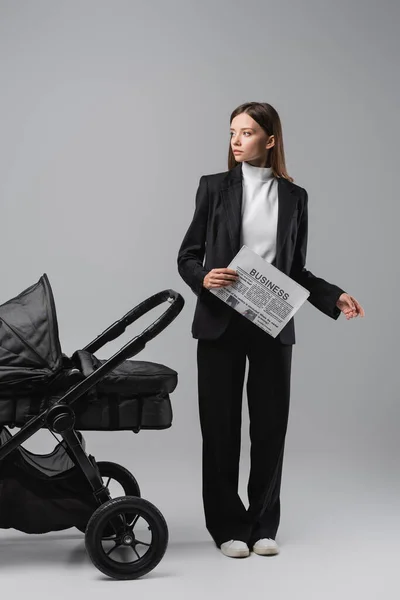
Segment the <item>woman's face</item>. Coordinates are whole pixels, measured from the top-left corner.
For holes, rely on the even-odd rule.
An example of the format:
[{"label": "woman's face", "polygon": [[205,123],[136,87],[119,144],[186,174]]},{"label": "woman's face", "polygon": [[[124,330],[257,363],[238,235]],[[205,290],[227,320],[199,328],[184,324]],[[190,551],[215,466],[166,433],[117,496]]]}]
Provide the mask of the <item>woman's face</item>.
[{"label": "woman's face", "polygon": [[268,136],[265,132],[251,116],[246,113],[241,113],[232,120],[230,128],[230,140],[232,151],[237,162],[245,161],[257,166],[264,166],[266,163],[269,149],[274,145],[274,136]]}]

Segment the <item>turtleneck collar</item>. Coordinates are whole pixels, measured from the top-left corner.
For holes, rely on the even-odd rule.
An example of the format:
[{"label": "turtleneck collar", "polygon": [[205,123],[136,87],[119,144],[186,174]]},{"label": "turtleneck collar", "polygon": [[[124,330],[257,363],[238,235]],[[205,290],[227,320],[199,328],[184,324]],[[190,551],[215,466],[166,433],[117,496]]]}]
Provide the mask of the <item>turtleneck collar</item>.
[{"label": "turtleneck collar", "polygon": [[270,179],[274,176],[273,173],[272,167],[256,167],[245,161],[242,161],[242,171],[243,177],[247,179],[260,180],[266,180]]}]

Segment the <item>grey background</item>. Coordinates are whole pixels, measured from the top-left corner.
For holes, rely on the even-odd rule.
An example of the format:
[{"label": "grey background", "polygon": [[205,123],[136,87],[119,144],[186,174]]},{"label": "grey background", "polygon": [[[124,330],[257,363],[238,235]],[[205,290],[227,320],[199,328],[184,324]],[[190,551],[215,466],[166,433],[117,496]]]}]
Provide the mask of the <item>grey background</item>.
[{"label": "grey background", "polygon": [[[144,496],[162,511],[170,527],[170,546],[161,564],[144,580],[120,584],[147,597],[199,597],[228,593],[237,599],[245,593],[275,592],[275,598],[379,597],[397,598],[400,590],[396,574],[399,526],[398,427],[398,263],[397,227],[399,215],[397,174],[399,159],[398,4],[394,2],[182,1],[157,2],[109,1],[0,1],[0,106],[1,302],[7,301],[47,272],[55,295],[63,351],[72,353],[149,295],[169,287],[181,292],[187,302],[181,315],[136,358],[164,363],[179,372],[179,384],[173,395],[174,425],[168,431],[86,433],[87,448],[97,459],[118,461],[135,472]],[[282,484],[281,553],[277,558],[252,557],[244,561],[229,560],[216,549],[204,526],[201,497],[201,444],[197,404],[195,342],[189,333],[196,298],[176,272],[176,254],[193,214],[195,193],[200,175],[227,170],[230,113],[238,104],[251,100],[270,102],[281,115],[288,172],[309,194],[309,238],[307,268],[355,295],[366,311],[366,318],[330,320],[307,302],[296,317],[297,342],[293,352],[291,407]],[[82,536],[74,530],[33,537],[11,531],[0,531],[0,571],[4,588],[18,588],[43,599],[56,584],[58,598],[95,591],[103,597],[111,591],[85,555]],[[249,452],[247,406],[244,391],[241,490],[245,503]],[[43,430],[25,445],[36,452],[50,452],[54,440]],[[169,306],[164,304],[129,330],[134,336]],[[107,357],[130,338],[127,333],[99,356]]]}]

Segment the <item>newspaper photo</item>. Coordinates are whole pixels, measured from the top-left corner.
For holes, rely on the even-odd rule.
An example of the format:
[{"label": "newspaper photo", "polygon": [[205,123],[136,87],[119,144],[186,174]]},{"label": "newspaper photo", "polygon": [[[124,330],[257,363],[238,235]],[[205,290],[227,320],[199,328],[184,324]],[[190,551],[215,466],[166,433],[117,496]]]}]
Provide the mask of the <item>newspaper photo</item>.
[{"label": "newspaper photo", "polygon": [[246,246],[244,244],[227,268],[236,270],[238,277],[237,281],[228,286],[208,289],[212,293],[269,334],[273,337],[277,336],[282,329],[307,299],[310,292]]}]

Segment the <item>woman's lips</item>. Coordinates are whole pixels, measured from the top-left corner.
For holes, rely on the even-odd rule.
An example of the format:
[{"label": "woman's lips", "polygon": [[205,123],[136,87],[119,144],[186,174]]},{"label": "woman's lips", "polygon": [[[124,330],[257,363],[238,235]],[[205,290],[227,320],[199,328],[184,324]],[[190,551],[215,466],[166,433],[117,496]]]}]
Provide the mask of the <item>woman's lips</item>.
[{"label": "woman's lips", "polygon": [[233,153],[236,154],[238,153],[242,153],[242,151],[236,150],[234,150]]}]

